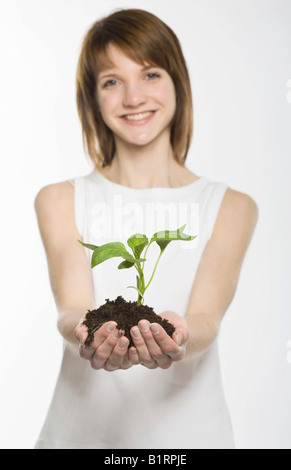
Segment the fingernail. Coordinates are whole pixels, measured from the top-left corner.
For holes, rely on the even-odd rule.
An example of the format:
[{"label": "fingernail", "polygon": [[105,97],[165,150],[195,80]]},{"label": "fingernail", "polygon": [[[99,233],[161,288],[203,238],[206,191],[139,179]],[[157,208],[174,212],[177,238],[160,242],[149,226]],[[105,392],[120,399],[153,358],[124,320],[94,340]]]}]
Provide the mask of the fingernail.
[{"label": "fingernail", "polygon": [[116,329],[113,334],[113,337],[116,339],[120,338],[121,334],[121,331],[117,329]]},{"label": "fingernail", "polygon": [[107,326],[107,331],[110,332],[116,327],[116,324],[114,323],[112,323]]},{"label": "fingernail", "polygon": [[150,327],[153,334],[157,335],[159,333],[160,329],[158,325],[156,324],[151,324]]},{"label": "fingernail", "polygon": [[124,349],[127,345],[128,344],[128,340],[125,338],[121,338],[118,344],[118,345],[120,349]]},{"label": "fingernail", "polygon": [[139,328],[138,327],[134,327],[132,330],[132,336],[133,334],[134,338],[138,339],[136,338],[140,338],[141,335],[140,334]]},{"label": "fingernail", "polygon": [[139,324],[140,327],[143,332],[147,332],[149,330],[147,322],[141,321]]},{"label": "fingernail", "polygon": [[183,339],[182,334],[178,334],[177,337],[177,342],[178,346],[181,346]]},{"label": "fingernail", "polygon": [[130,351],[131,354],[135,356],[136,354],[137,356],[137,350],[135,348],[131,348]]}]

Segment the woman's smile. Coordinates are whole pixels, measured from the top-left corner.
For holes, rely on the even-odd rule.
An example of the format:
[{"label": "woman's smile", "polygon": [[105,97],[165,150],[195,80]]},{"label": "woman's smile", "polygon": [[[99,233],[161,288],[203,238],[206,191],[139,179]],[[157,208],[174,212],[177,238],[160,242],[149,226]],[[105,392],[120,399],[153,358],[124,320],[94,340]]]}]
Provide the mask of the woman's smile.
[{"label": "woman's smile", "polygon": [[128,114],[120,117],[127,124],[135,126],[138,126],[147,124],[153,117],[155,113],[155,111],[146,111],[148,112],[143,112],[131,114]]},{"label": "woman's smile", "polygon": [[127,145],[147,145],[166,134],[170,136],[171,125],[176,109],[176,96],[174,84],[166,70],[150,64],[143,65],[135,62],[127,56],[118,48],[111,44],[109,48],[111,67],[104,70],[98,75],[98,102],[100,112],[105,123],[113,133],[116,145],[121,141]]}]

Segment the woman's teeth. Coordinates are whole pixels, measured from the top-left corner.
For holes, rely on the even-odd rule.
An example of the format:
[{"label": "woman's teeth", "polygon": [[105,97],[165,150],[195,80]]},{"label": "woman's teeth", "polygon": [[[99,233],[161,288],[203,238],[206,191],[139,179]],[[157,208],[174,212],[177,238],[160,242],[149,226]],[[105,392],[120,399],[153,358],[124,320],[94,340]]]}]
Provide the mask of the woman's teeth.
[{"label": "woman's teeth", "polygon": [[124,117],[125,119],[134,121],[146,119],[147,118],[153,114],[153,112],[147,112],[138,114],[125,115]]}]

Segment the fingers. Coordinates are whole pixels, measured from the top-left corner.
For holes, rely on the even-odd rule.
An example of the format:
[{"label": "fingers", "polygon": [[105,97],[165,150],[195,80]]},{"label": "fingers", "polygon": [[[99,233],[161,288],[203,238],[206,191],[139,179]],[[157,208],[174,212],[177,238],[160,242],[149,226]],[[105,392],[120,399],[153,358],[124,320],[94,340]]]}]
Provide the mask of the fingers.
[{"label": "fingers", "polygon": [[[107,341],[104,342],[104,348],[102,348],[103,344],[94,355],[91,361],[91,365],[94,369],[98,369],[103,368],[108,371],[113,371],[119,369],[123,365],[124,361],[126,355],[129,342],[127,338],[123,336],[123,332],[118,332],[121,338],[117,339],[116,337],[113,339],[118,341],[116,345],[112,349],[108,348]],[[125,368],[129,368],[129,364],[125,362]],[[106,359],[104,362],[104,357]]]},{"label": "fingers", "polygon": [[91,343],[89,347],[84,345],[88,334],[87,326],[80,324],[75,328],[75,335],[80,343],[79,350],[80,356],[85,359],[90,360],[95,352],[98,346],[104,342],[108,336],[116,327],[116,322],[107,322],[98,329],[94,334],[94,339],[92,343]]},{"label": "fingers", "polygon": [[105,322],[99,329],[95,331],[94,335],[94,339],[90,345],[92,347],[96,349],[100,347],[107,339],[110,335],[111,334],[117,331],[116,328],[117,324],[114,322]]},{"label": "fingers", "polygon": [[179,360],[181,353],[182,352],[180,347],[177,343],[177,342],[173,340],[159,324],[152,324],[151,326],[151,330],[155,340],[159,346],[161,350],[166,355],[173,361]]},{"label": "fingers", "polygon": [[132,367],[133,364],[132,363],[129,356],[129,351],[127,348],[127,350],[122,363],[120,367],[122,369],[128,369],[128,368]]},{"label": "fingers", "polygon": [[93,341],[89,348],[80,343],[79,352],[81,357],[90,361],[92,368],[96,370],[103,369],[111,371],[121,368],[127,369],[131,366],[127,349],[128,348],[129,340],[123,336],[124,332],[116,329],[116,322],[108,322],[103,325],[95,332]]},{"label": "fingers", "polygon": [[[153,369],[157,367],[158,365],[154,358],[153,358],[141,333],[141,331],[139,327],[138,326],[134,326],[131,330],[131,334],[137,353],[139,360],[139,362],[148,368]],[[149,328],[146,326],[143,327],[148,329]],[[145,323],[149,324],[149,321]]]},{"label": "fingers", "polygon": [[146,320],[141,320],[139,324],[131,329],[131,334],[136,348],[140,363],[151,369],[158,367],[165,369],[169,368],[173,361],[175,354],[179,352],[179,348],[176,343],[172,340],[161,326],[156,323],[151,324]]},{"label": "fingers", "polygon": [[135,347],[131,347],[128,352],[129,354],[129,359],[132,365],[136,365],[140,364],[139,355],[138,357],[137,349]]},{"label": "fingers", "polygon": [[[95,332],[93,341],[89,347],[85,347],[83,343],[80,346],[80,356],[85,359],[89,360],[92,368],[97,370],[102,369],[109,371],[113,371],[119,369],[126,369],[134,365],[141,364],[150,369],[154,369],[158,367],[165,369],[169,368],[174,361],[181,360],[185,354],[185,348],[183,345],[187,339],[177,327],[172,339],[158,323],[154,323],[150,324],[147,320],[141,320],[138,325],[131,328],[130,332],[135,346],[128,349],[129,340],[124,336],[124,332],[117,329],[115,322],[108,322],[103,325]],[[79,338],[85,331],[79,332]]]},{"label": "fingers", "polygon": [[178,346],[181,346],[182,344],[187,342],[189,338],[189,331],[183,327],[178,327],[173,335],[173,338],[175,342],[176,342]]}]

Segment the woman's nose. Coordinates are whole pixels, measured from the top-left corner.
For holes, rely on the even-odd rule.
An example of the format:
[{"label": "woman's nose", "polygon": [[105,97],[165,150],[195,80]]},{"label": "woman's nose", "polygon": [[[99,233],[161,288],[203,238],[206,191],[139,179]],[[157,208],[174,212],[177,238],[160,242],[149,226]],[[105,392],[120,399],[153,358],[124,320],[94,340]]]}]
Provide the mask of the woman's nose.
[{"label": "woman's nose", "polygon": [[143,88],[140,84],[129,84],[125,86],[124,91],[123,102],[124,106],[135,106],[135,107],[145,102],[146,101],[146,97]]}]

